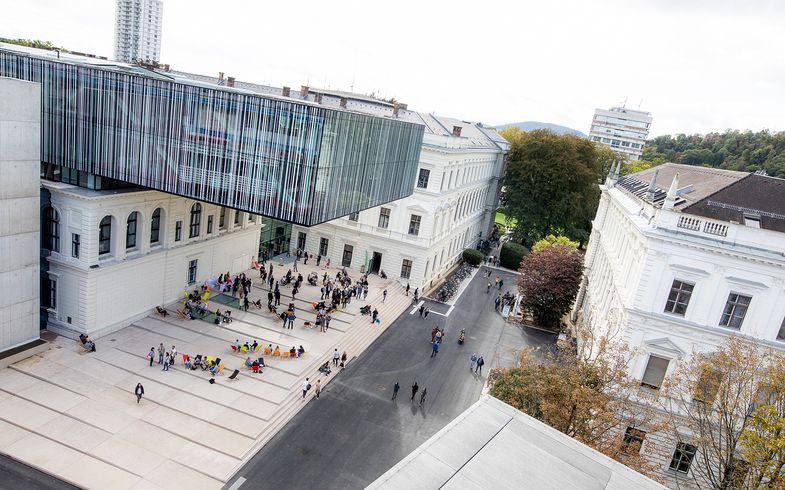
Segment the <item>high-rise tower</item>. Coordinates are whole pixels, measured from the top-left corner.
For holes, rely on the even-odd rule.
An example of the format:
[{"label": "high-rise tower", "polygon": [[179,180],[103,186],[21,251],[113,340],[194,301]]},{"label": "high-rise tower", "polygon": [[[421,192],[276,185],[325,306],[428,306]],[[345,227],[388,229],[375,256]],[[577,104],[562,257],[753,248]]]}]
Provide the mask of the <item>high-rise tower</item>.
[{"label": "high-rise tower", "polygon": [[140,62],[158,62],[160,58],[163,4],[161,0],[116,0],[116,13],[114,57],[118,61],[129,63]]}]

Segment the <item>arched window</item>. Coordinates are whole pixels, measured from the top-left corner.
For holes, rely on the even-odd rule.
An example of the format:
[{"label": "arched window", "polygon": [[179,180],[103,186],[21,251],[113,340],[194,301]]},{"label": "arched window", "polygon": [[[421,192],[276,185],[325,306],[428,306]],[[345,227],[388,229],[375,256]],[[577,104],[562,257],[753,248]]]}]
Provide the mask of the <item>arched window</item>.
[{"label": "arched window", "polygon": [[60,252],[60,227],[59,214],[53,207],[47,207],[44,212],[44,248],[54,252]]},{"label": "arched window", "polygon": [[160,219],[161,212],[161,208],[157,208],[152,214],[150,244],[155,244],[159,243]]},{"label": "arched window", "polygon": [[112,227],[111,216],[105,216],[101,221],[99,227],[99,255],[104,255],[110,253],[111,249],[111,241]]},{"label": "arched window", "polygon": [[138,216],[138,212],[132,212],[127,219],[126,247],[128,249],[136,247],[137,230]]},{"label": "arched window", "polygon": [[195,203],[191,208],[190,221],[190,230],[189,237],[191,238],[199,236],[200,232],[201,212],[201,206],[199,203]]}]

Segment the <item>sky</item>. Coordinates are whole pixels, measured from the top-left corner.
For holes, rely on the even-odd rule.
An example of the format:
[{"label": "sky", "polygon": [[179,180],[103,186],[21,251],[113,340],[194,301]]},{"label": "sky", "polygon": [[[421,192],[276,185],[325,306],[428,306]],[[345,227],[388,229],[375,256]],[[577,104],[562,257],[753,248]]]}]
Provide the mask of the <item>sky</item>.
[{"label": "sky", "polygon": [[[595,107],[606,108],[626,102],[627,107],[651,112],[654,119],[650,136],[738,129],[785,131],[785,0],[557,0],[407,1],[164,0],[162,60],[174,69],[216,76],[221,71],[240,80],[296,88],[303,84],[396,98],[413,109],[492,125],[531,120],[562,124],[587,133]],[[67,49],[113,57],[114,0],[0,0],[0,37],[48,40]]]}]

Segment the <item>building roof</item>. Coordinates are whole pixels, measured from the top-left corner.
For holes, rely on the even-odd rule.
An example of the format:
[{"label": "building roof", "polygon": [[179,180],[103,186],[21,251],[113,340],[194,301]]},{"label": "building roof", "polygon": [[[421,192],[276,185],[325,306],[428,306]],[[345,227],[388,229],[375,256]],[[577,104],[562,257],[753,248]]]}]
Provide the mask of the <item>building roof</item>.
[{"label": "building roof", "polygon": [[708,218],[730,222],[744,223],[745,218],[757,218],[761,228],[785,233],[785,179],[748,173],[745,177],[720,189],[696,203],[684,208],[683,212]]},{"label": "building roof", "polygon": [[[655,167],[622,177],[618,181],[616,185],[622,188],[639,199],[649,202],[660,207],[674,178],[678,173],[678,198],[674,207],[675,210],[681,210],[738,181],[749,175],[748,173],[728,170],[671,163],[666,163]],[[647,193],[650,184],[656,176],[654,198]]]},{"label": "building roof", "polygon": [[492,488],[496,490],[528,488],[547,489],[664,489],[665,487],[535,419],[494,398],[486,395],[422,445],[370,485],[369,489],[438,489],[442,488],[479,489]]}]

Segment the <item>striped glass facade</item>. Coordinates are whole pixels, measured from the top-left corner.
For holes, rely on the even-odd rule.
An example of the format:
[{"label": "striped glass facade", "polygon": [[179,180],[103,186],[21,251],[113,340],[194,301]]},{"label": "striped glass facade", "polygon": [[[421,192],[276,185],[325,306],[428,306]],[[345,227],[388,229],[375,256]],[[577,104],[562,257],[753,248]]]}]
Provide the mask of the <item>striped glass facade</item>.
[{"label": "striped glass facade", "polygon": [[411,195],[424,131],[420,125],[211,86],[183,83],[156,72],[130,67],[81,64],[0,49],[0,75],[42,83],[42,162],[52,164],[303,225],[310,226]]}]

